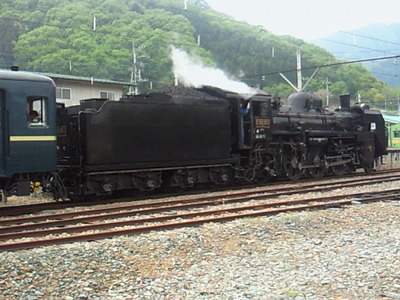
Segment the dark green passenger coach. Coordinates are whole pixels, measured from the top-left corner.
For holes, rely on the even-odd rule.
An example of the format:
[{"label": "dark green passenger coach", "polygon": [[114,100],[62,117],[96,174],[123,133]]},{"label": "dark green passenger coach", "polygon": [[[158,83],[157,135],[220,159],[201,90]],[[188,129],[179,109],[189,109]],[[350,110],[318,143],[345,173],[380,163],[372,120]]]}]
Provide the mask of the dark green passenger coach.
[{"label": "dark green passenger coach", "polygon": [[16,71],[0,71],[0,187],[3,197],[11,195],[29,195],[36,181],[42,183],[50,176],[51,172],[56,171],[56,158],[57,152],[55,86],[54,82],[49,78],[41,75]]}]

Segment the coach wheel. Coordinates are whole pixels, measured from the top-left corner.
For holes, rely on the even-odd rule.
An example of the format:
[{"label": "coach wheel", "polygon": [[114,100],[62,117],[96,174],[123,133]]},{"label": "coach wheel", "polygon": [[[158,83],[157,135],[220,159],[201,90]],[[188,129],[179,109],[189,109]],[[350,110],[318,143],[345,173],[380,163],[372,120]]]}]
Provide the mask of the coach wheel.
[{"label": "coach wheel", "polygon": [[299,166],[299,162],[295,154],[290,152],[288,152],[284,154],[283,159],[283,169],[284,173],[288,179],[293,180],[298,180],[302,177],[303,171]]}]

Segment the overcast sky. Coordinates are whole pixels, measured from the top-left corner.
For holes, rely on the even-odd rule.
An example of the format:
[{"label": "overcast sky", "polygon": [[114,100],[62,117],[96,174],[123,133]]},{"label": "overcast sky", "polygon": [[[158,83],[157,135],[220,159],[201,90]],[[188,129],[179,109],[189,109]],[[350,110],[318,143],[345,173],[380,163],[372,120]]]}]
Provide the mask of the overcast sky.
[{"label": "overcast sky", "polygon": [[206,0],[212,8],[232,16],[236,19],[245,21],[253,25],[261,25],[273,33],[279,35],[290,35],[308,41],[319,38],[325,37],[340,30],[349,31],[363,27],[369,24],[378,23],[400,23],[400,12],[398,0],[333,0],[329,1],[323,0],[278,0],[274,1],[264,0]]}]

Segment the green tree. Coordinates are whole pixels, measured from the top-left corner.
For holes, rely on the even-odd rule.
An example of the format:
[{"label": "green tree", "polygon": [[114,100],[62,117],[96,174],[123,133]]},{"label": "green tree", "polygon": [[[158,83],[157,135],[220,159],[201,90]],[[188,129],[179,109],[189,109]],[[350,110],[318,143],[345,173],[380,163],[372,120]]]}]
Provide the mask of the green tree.
[{"label": "green tree", "polygon": [[[188,0],[188,10],[184,10],[183,0],[15,0],[0,2],[0,54],[0,64],[14,59],[21,67],[30,70],[62,73],[86,76],[95,76],[128,81],[132,67],[132,42],[135,45],[142,76],[154,82],[154,86],[160,87],[170,83],[172,78],[170,52],[170,46],[173,45],[194,54],[207,64],[216,66],[253,86],[260,86],[274,94],[285,97],[293,91],[277,73],[292,70],[284,73],[292,82],[296,82],[296,50],[302,51],[303,77],[307,80],[314,70],[312,66],[331,64],[339,62],[334,56],[322,49],[298,39],[287,36],[278,37],[259,26],[253,26],[212,10],[204,0]],[[376,102],[388,97],[387,87],[379,82],[361,65],[343,65],[341,66],[321,68],[315,77],[309,83],[307,90],[324,92],[326,77],[330,82],[331,96],[337,98],[340,94],[349,93],[354,97],[358,93]],[[96,18],[96,31],[92,30],[94,17]],[[198,35],[201,41],[200,47],[196,44]]]},{"label": "green tree", "polygon": [[340,95],[350,94],[347,86],[344,81],[338,81],[333,83],[330,86],[330,91],[333,98],[339,98]]},{"label": "green tree", "polygon": [[17,15],[7,10],[2,11],[0,14],[0,54],[1,66],[6,67],[11,66],[14,62],[14,56],[13,52],[14,44],[17,41],[18,37],[24,29],[22,25],[18,20]]}]

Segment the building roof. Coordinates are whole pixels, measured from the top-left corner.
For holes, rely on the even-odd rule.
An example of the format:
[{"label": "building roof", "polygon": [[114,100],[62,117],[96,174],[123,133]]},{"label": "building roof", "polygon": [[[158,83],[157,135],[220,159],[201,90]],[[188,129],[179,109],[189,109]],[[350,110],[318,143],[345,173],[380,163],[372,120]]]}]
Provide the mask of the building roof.
[{"label": "building roof", "polygon": [[400,116],[392,115],[385,115],[384,113],[383,117],[386,123],[389,123],[396,124],[400,123]]},{"label": "building roof", "polygon": [[[92,77],[77,76],[61,74],[52,73],[38,72],[26,72],[21,70],[16,72],[25,73],[25,74],[34,73],[40,75],[49,77],[53,79],[61,79],[75,81],[82,81],[87,82],[113,84],[117,85],[130,86],[134,85],[134,84],[127,81],[117,81]],[[0,69],[0,71],[7,71],[7,75],[11,73],[10,70],[2,69]]]},{"label": "building roof", "polygon": [[95,83],[102,83],[118,85],[128,86],[133,84],[129,82],[119,81],[97,78],[93,77],[89,77],[77,76],[61,74],[49,73],[38,73],[49,77],[55,79],[59,79],[75,81],[81,81]]}]

